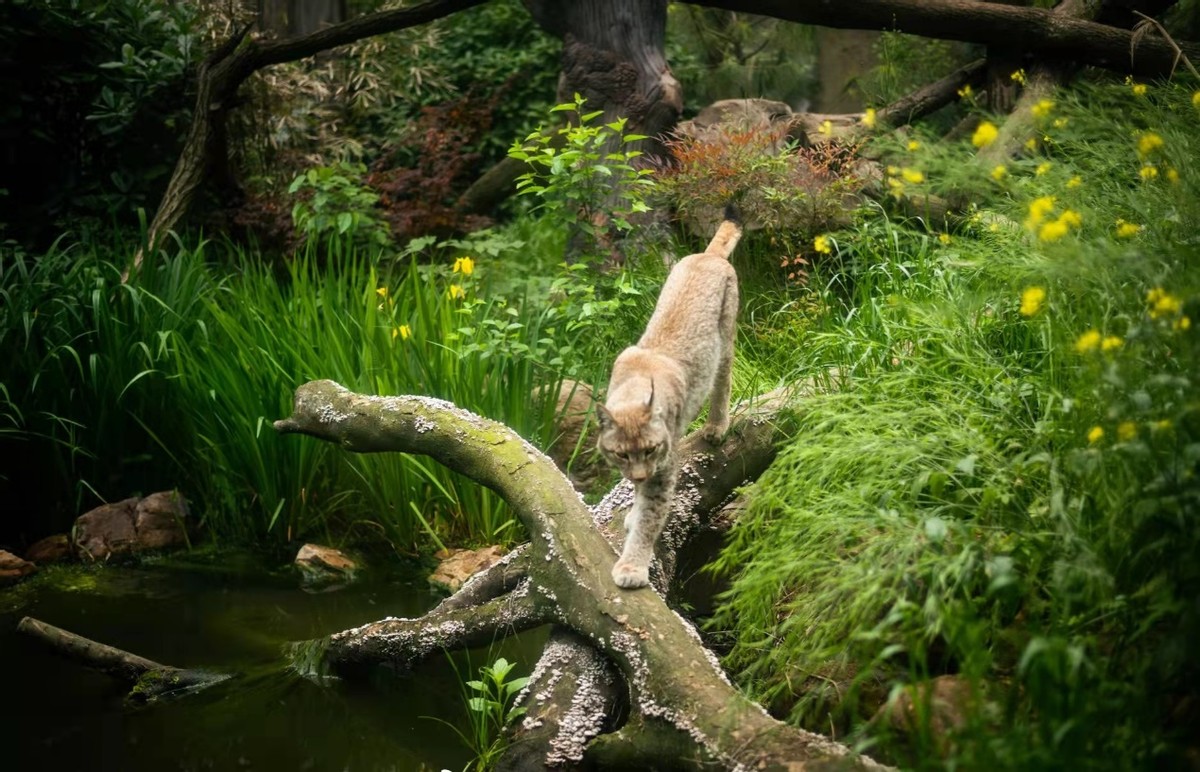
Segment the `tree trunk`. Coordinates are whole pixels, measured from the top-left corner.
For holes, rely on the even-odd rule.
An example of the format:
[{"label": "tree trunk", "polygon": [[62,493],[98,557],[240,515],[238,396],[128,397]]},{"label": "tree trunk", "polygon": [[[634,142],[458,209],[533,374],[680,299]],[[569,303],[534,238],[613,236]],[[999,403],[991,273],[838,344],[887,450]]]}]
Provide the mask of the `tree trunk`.
[{"label": "tree trunk", "polygon": [[[578,92],[596,109],[604,109],[604,122],[625,116],[629,121],[628,130],[654,137],[675,126],[682,109],[682,92],[665,59],[666,0],[579,0],[565,4],[554,0],[526,0],[526,4],[536,21],[548,32],[563,40],[563,60],[558,91],[558,102],[570,102]],[[652,141],[645,149],[652,154],[661,153],[662,146]]]},{"label": "tree trunk", "polygon": [[865,30],[840,30],[822,27],[817,29],[817,66],[820,89],[814,110],[825,113],[847,113],[861,111],[865,105],[864,97],[857,85],[857,81],[879,62],[873,46],[880,36],[880,32]]},{"label": "tree trunk", "polygon": [[[629,715],[621,731],[597,745],[601,757],[639,758],[652,765],[666,747],[684,763],[731,769],[811,769],[852,766],[878,769],[877,764],[830,740],[776,721],[732,686],[691,625],[671,610],[654,589],[620,590],[610,580],[615,551],[601,529],[613,530],[614,515],[631,490],[619,488],[592,513],[552,462],[510,430],[439,400],[422,397],[374,397],[355,394],[330,381],[315,381],[297,388],[293,415],[274,424],[280,432],[305,434],[335,443],[352,452],[408,452],[424,454],[496,491],[508,502],[531,536],[530,544],[504,564],[477,577],[421,620],[385,620],[332,636],[324,656],[334,668],[346,674],[383,660],[404,666],[443,648],[481,640],[485,630],[497,633],[547,623],[557,625],[558,660],[533,681],[546,687],[541,691],[527,690],[523,700],[551,699],[558,680],[543,680],[566,662],[577,662],[581,669],[572,671],[579,713],[559,713],[556,733],[540,751],[540,766],[554,760],[579,761],[601,731],[616,724],[613,710],[627,704]],[[677,535],[692,527],[690,514],[706,506],[717,507],[716,495],[761,470],[773,454],[776,425],[759,414],[740,421],[721,447],[711,447],[693,436],[682,445],[681,482],[672,527]],[[584,643],[604,657],[581,664],[571,646]],[[672,531],[662,536],[660,557],[674,549]],[[669,562],[654,573],[658,586],[673,569]],[[535,718],[528,731],[538,731]]]}]

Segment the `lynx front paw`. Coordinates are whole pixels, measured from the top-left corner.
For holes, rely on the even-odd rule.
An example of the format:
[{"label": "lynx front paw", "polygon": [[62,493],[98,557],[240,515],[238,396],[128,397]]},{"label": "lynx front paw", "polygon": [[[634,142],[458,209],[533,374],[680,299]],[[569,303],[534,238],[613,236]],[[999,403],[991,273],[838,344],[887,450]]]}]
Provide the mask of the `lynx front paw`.
[{"label": "lynx front paw", "polygon": [[726,434],[728,427],[728,420],[717,424],[706,423],[700,431],[702,438],[708,442],[714,444],[720,444]]},{"label": "lynx front paw", "polygon": [[612,571],[612,577],[615,583],[622,588],[633,589],[649,585],[648,566],[638,566],[632,563],[624,561],[618,561]]}]

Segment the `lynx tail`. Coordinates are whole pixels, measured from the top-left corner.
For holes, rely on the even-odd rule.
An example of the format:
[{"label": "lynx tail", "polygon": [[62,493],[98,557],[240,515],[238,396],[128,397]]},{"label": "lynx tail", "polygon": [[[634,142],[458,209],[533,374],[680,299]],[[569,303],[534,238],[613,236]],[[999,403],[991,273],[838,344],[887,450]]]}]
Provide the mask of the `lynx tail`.
[{"label": "lynx tail", "polygon": [[716,233],[706,249],[706,253],[713,254],[728,259],[730,255],[738,243],[742,234],[742,230],[740,213],[735,205],[731,203],[726,205],[724,216],[724,220],[717,229]]}]

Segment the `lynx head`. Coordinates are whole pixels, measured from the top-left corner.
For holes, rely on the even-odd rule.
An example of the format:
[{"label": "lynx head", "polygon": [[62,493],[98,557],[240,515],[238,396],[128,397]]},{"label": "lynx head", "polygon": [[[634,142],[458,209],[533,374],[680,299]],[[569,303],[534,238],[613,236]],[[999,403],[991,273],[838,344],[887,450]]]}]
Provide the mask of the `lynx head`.
[{"label": "lynx head", "polygon": [[634,400],[609,400],[609,405],[598,405],[600,430],[598,446],[603,455],[621,471],[624,477],[638,484],[649,478],[670,454],[672,437],[663,413],[654,403],[654,388],[651,380],[648,397]]}]

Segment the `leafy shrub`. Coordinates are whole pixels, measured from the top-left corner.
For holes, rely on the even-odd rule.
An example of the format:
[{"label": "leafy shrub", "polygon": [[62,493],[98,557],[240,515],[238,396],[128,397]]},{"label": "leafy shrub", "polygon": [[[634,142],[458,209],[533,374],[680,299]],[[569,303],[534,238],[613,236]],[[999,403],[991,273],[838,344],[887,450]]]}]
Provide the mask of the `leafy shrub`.
[{"label": "leafy shrub", "polygon": [[746,217],[773,234],[790,231],[808,235],[845,222],[846,203],[861,185],[852,167],[859,147],[838,142],[830,142],[803,149],[787,138],[786,128],[727,129],[708,137],[677,136],[665,143],[672,157],[655,175],[660,191],[681,218],[695,218],[720,209],[730,200],[736,200]]},{"label": "leafy shrub", "polygon": [[0,10],[0,85],[7,97],[0,109],[0,141],[8,196],[3,221],[13,236],[45,243],[52,238],[58,223],[80,224],[80,217],[110,225],[114,220],[133,225],[136,208],[151,206],[164,187],[188,124],[192,98],[187,76],[201,54],[202,22],[194,5],[136,0],[98,1],[32,0],[4,4]]},{"label": "leafy shrub", "polygon": [[292,219],[296,228],[306,240],[317,243],[332,236],[345,237],[348,241],[377,246],[384,246],[390,243],[389,233],[385,225],[378,220],[374,208],[379,199],[378,195],[364,186],[361,181],[366,169],[360,165],[342,163],[335,166],[313,168],[295,178],[287,191],[298,198],[292,209]]},{"label": "leafy shrub", "polygon": [[539,206],[558,226],[582,236],[582,254],[595,257],[612,252],[609,228],[624,233],[632,228],[628,220],[632,214],[650,211],[645,201],[651,170],[637,167],[632,162],[643,154],[630,145],[647,137],[624,133],[625,118],[602,125],[593,123],[604,111],[582,112],[586,100],[576,93],[574,102],[556,106],[551,111],[572,113],[567,124],[555,130],[540,128],[521,141],[514,142],[508,153],[510,157],[526,162],[533,168],[517,179],[518,194],[538,196]]}]

